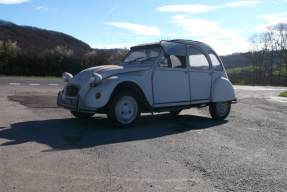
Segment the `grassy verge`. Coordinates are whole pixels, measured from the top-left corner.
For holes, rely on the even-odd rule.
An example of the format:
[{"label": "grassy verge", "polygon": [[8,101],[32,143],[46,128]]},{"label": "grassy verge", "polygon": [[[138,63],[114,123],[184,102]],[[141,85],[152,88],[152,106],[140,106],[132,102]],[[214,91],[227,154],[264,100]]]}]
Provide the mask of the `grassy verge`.
[{"label": "grassy verge", "polygon": [[287,91],[283,92],[278,96],[287,97]]},{"label": "grassy verge", "polygon": [[12,76],[0,75],[0,77],[14,77],[29,78],[39,78],[54,79],[61,79],[61,77],[49,76]]}]

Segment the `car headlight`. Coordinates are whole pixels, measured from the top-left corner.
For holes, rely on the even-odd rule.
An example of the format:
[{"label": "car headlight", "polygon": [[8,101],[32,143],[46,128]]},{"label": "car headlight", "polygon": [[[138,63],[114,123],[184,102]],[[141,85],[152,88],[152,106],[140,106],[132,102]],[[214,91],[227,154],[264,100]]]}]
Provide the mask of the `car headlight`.
[{"label": "car headlight", "polygon": [[90,78],[90,84],[91,86],[95,86],[101,83],[102,79],[102,76],[101,75],[96,73],[92,73],[91,77]]},{"label": "car headlight", "polygon": [[73,75],[67,72],[65,72],[62,74],[62,78],[64,82],[70,82],[73,77]]}]

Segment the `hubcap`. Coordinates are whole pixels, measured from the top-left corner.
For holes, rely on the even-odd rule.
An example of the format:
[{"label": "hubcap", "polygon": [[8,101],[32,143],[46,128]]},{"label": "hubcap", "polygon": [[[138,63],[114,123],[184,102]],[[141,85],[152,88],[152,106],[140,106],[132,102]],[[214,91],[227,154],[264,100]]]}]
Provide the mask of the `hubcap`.
[{"label": "hubcap", "polygon": [[124,124],[127,124],[132,122],[135,118],[138,112],[138,106],[136,100],[132,97],[128,96],[124,96],[126,97],[123,97],[117,102],[115,110],[116,116],[119,121]]},{"label": "hubcap", "polygon": [[227,113],[228,109],[228,103],[226,102],[218,102],[216,106],[216,108],[218,115],[223,116]]}]

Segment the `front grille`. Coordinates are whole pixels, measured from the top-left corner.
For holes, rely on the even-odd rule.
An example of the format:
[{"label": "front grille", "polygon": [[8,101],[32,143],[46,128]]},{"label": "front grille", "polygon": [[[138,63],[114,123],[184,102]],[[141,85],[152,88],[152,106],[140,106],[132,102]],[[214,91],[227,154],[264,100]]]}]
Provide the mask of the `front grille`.
[{"label": "front grille", "polygon": [[69,85],[68,87],[67,85],[66,91],[66,95],[69,96],[77,96],[79,91],[79,88],[75,86],[71,85]]},{"label": "front grille", "polygon": [[77,99],[75,98],[65,98],[65,103],[69,105],[76,106],[77,106]]}]

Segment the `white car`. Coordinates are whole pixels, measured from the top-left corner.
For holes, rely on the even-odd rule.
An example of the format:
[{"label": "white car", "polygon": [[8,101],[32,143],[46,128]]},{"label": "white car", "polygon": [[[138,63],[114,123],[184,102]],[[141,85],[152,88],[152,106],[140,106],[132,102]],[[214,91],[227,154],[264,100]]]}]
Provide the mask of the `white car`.
[{"label": "white car", "polygon": [[180,114],[181,110],[188,109],[192,107],[200,107],[209,106],[209,110],[213,119],[222,120],[226,118],[230,112],[231,104],[237,102],[236,96],[232,85],[228,79],[227,75],[220,59],[214,50],[209,46],[200,42],[188,40],[172,40],[168,41],[162,41],[157,43],[143,44],[131,47],[129,52],[118,66],[112,65],[99,66],[86,69],[74,76],[66,72],[62,76],[63,80],[67,83],[64,89],[58,93],[57,105],[66,109],[70,110],[73,115],[78,118],[90,118],[96,113],[105,113],[112,123],[119,127],[128,127],[134,124],[139,118],[142,112],[164,112],[168,111],[174,115]]}]

